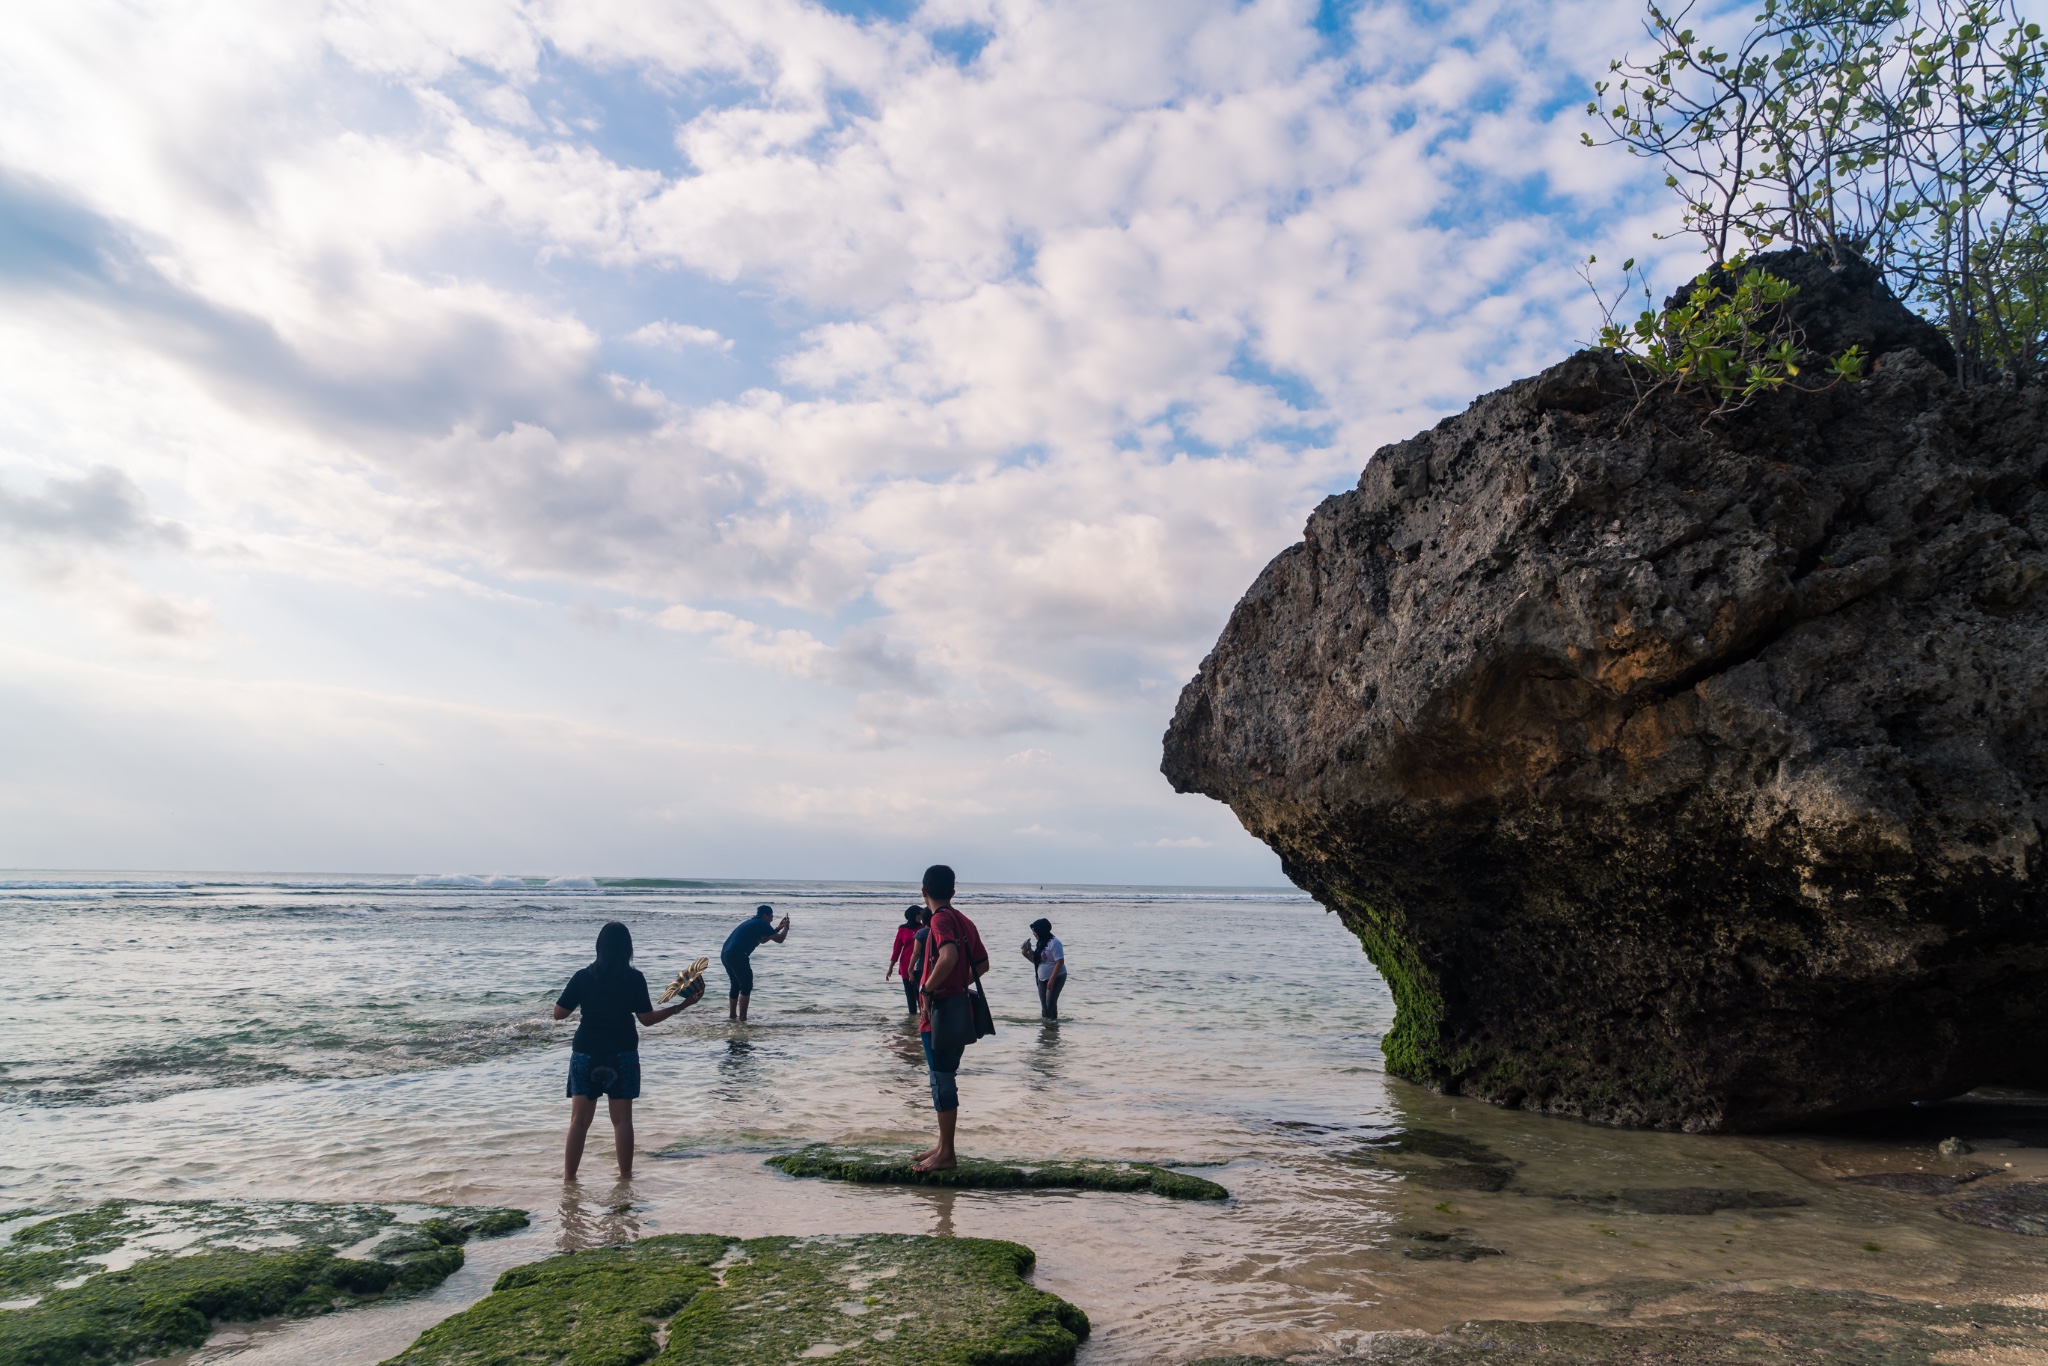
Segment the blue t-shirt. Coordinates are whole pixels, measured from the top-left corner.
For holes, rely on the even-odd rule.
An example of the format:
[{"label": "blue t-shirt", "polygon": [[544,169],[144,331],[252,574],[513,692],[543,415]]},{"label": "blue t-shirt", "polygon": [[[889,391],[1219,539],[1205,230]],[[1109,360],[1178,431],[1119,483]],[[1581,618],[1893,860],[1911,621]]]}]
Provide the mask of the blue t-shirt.
[{"label": "blue t-shirt", "polygon": [[774,936],[775,930],[769,918],[756,916],[736,927],[728,936],[721,950],[721,958],[737,957],[748,960],[753,952],[762,943]]}]

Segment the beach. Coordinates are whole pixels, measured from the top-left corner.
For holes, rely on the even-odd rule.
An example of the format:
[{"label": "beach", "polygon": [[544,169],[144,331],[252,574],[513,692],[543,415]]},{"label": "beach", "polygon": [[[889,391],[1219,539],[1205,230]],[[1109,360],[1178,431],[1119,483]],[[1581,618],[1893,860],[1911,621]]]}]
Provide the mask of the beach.
[{"label": "beach", "polygon": [[[1350,1352],[1385,1332],[1436,1331],[1467,1319],[1597,1316],[1624,1282],[1759,1291],[1816,1287],[1940,1301],[2043,1305],[2038,1240],[1940,1217],[1938,1200],[1840,1178],[1881,1172],[1984,1169],[1991,1184],[2048,1176],[2048,1149],[2009,1144],[1943,1159],[1926,1125],[1735,1137],[1612,1130],[1437,1096],[1383,1075],[1379,1046],[1392,1002],[1355,940],[1308,898],[1282,889],[965,886],[959,900],[991,948],[996,1036],[971,1048],[961,1070],[963,1155],[1025,1159],[1093,1157],[1181,1164],[1232,1192],[1222,1205],[1134,1194],[907,1190],[792,1179],[761,1163],[810,1142],[922,1148],[932,1128],[923,1062],[896,983],[882,972],[909,889],[878,884],[12,873],[0,880],[0,953],[11,984],[0,1041],[0,1211],[74,1208],[106,1199],[301,1199],[517,1206],[535,1217],[525,1234],[471,1245],[469,1264],[435,1291],[309,1321],[225,1328],[193,1361],[377,1363],[482,1293],[506,1265],[649,1234],[937,1233],[1016,1239],[1037,1251],[1036,1284],[1083,1307],[1095,1325],[1081,1362],[1181,1362],[1212,1354]],[[546,1008],[608,918],[633,926],[639,965],[654,988],[719,942],[759,901],[794,919],[788,944],[758,950],[751,1025],[728,1025],[715,957],[706,1002],[643,1034],[638,1166],[630,1185],[616,1182],[601,1116],[578,1185],[559,1179],[569,1026],[546,1023]],[[1057,1025],[1042,1023],[1018,942],[1043,914],[1066,942],[1072,974]],[[1640,1193],[1691,1190],[1771,1195],[1705,1211]],[[1989,1096],[1927,1117],[2018,1112],[2032,1101]]]}]

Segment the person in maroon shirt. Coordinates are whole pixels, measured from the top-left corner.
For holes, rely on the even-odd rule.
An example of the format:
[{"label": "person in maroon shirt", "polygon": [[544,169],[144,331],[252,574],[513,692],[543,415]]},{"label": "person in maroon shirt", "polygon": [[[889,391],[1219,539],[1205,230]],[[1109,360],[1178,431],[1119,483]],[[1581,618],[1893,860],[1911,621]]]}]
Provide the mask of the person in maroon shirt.
[{"label": "person in maroon shirt", "polygon": [[928,912],[922,906],[908,906],[904,913],[904,923],[897,928],[889,964],[885,969],[885,979],[893,973],[901,977],[906,1004],[906,1013],[914,1015],[918,1012],[919,979],[913,973],[913,963],[918,942],[917,938]]},{"label": "person in maroon shirt", "polygon": [[990,960],[973,922],[950,905],[956,886],[954,870],[944,864],[927,868],[922,881],[923,898],[931,913],[925,969],[921,984],[920,1037],[927,1063],[939,1135],[938,1142],[912,1162],[918,1172],[956,1168],[955,1135],[959,1105],[956,1074],[965,1044],[959,1043],[940,1050],[933,1047],[932,1012],[933,1002],[962,994],[985,970]]}]

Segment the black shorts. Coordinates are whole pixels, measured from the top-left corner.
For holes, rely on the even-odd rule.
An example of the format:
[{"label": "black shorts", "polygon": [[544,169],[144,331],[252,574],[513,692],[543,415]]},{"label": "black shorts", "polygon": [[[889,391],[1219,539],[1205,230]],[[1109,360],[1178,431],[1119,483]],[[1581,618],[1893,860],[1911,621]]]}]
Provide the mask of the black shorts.
[{"label": "black shorts", "polygon": [[750,962],[747,958],[721,955],[721,962],[730,980],[729,999],[736,999],[743,995],[751,995],[754,987],[754,977]]}]

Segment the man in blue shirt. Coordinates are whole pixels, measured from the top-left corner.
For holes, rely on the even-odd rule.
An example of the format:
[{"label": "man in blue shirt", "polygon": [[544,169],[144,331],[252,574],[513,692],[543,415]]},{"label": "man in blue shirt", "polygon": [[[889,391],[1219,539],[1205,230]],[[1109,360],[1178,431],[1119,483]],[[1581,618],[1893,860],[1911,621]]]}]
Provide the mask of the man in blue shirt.
[{"label": "man in blue shirt", "polygon": [[773,909],[768,905],[760,905],[752,918],[736,927],[728,936],[721,950],[721,962],[729,978],[729,1021],[746,1023],[749,999],[753,989],[753,974],[750,961],[752,952],[764,942],[785,942],[790,928],[790,918],[785,914],[778,928],[772,925]]}]

